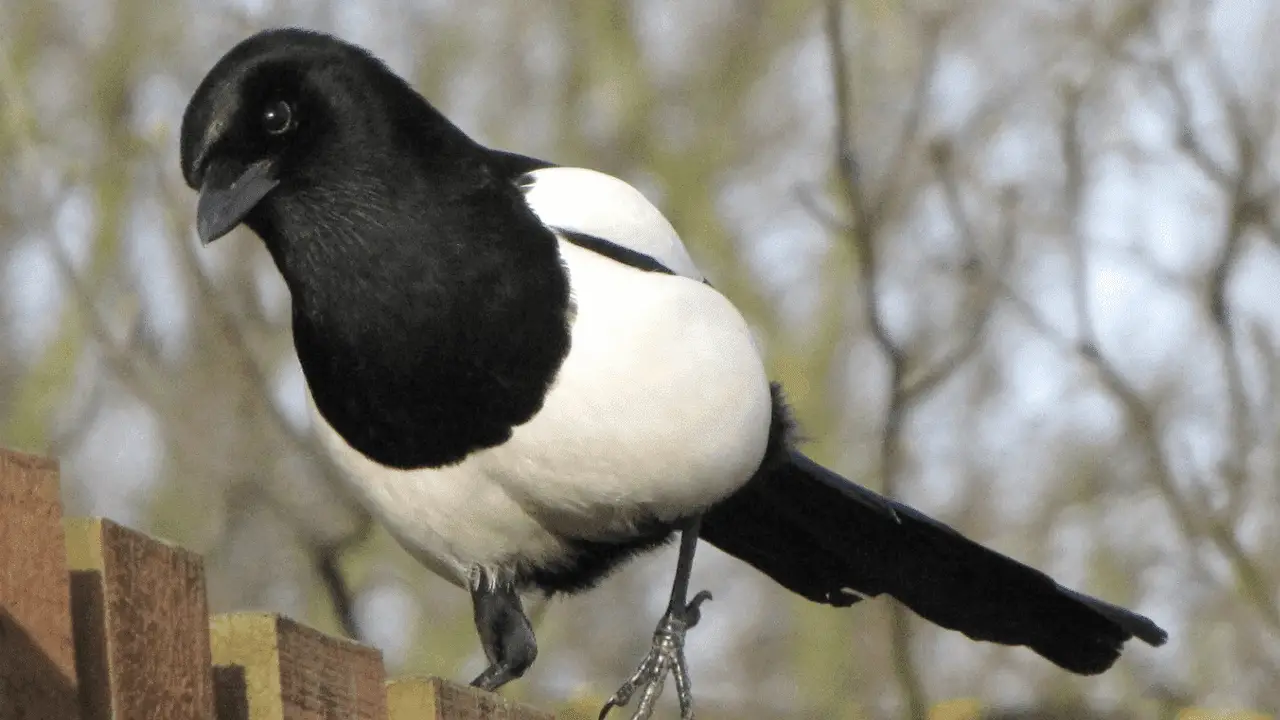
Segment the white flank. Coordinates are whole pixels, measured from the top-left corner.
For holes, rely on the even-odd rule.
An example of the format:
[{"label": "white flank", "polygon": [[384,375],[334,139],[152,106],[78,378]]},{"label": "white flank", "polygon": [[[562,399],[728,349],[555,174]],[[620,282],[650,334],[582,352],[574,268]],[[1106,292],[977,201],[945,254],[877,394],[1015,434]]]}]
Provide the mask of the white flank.
[{"label": "white flank", "polygon": [[[475,565],[497,570],[516,557],[539,562],[557,557],[563,549],[557,536],[599,539],[626,537],[643,517],[672,519],[698,511],[732,493],[749,479],[762,459],[772,414],[766,373],[746,322],[728,300],[703,282],[668,223],[644,200],[651,213],[634,201],[639,193],[620,181],[591,171],[575,171],[574,180],[563,184],[588,201],[587,221],[573,224],[565,202],[538,191],[542,178],[528,195],[536,212],[548,223],[588,232],[653,256],[682,275],[645,272],[561,240],[559,249],[568,269],[575,308],[571,349],[539,413],[502,445],[472,454],[459,464],[438,470],[398,471],[376,464],[351,448],[316,414],[321,438],[370,508],[410,552],[433,570],[462,585]],[[661,218],[659,227],[637,225],[604,234],[608,209],[599,205],[606,198],[622,199],[626,218]],[[583,183],[587,177],[605,178],[605,190],[596,192]]]}]

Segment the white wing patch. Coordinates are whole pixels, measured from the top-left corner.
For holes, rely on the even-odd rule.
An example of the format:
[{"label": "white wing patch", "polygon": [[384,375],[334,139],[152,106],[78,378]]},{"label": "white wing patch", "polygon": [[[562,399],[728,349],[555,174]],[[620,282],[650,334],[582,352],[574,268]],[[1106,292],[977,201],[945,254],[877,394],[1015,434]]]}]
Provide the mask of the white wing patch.
[{"label": "white wing patch", "polygon": [[634,187],[615,177],[587,168],[553,167],[531,171],[527,176],[533,184],[525,190],[526,201],[542,222],[550,228],[590,235],[653,258],[676,274],[700,281],[704,279],[672,225],[652,203]]}]

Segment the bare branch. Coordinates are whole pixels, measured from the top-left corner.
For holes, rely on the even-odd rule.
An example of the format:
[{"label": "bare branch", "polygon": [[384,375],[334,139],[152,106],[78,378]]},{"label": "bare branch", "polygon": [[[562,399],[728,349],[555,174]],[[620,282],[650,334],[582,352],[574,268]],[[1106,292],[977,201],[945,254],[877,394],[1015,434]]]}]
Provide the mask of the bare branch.
[{"label": "bare branch", "polygon": [[1229,173],[1225,170],[1220,162],[1213,157],[1196,130],[1189,96],[1177,72],[1170,61],[1165,59],[1156,63],[1154,70],[1159,81],[1163,84],[1173,101],[1174,119],[1177,125],[1177,143],[1204,175],[1220,185],[1228,185],[1230,181]]},{"label": "bare branch", "polygon": [[1084,150],[1081,141],[1079,124],[1084,88],[1067,86],[1063,90],[1064,109],[1061,128],[1062,156],[1065,174],[1063,191],[1064,197],[1064,212],[1069,234],[1068,249],[1076,279],[1072,286],[1073,307],[1077,321],[1079,342],[1088,352],[1098,353],[1097,342],[1088,293],[1088,259],[1082,235],[1081,220],[1086,179]]},{"label": "bare branch", "polygon": [[1218,257],[1210,273],[1208,289],[1208,312],[1223,365],[1224,377],[1227,389],[1227,427],[1226,432],[1229,449],[1222,465],[1222,471],[1229,495],[1229,505],[1237,511],[1243,499],[1247,476],[1244,465],[1254,442],[1240,350],[1230,318],[1227,297],[1228,283],[1241,256],[1244,234],[1248,226],[1247,209],[1241,205],[1248,199],[1237,196],[1232,206]]},{"label": "bare branch", "polygon": [[1001,288],[1000,280],[1007,272],[1017,234],[1016,223],[1017,201],[1012,192],[1006,192],[1001,199],[1001,217],[1000,242],[992,269],[988,270],[971,223],[963,207],[958,181],[948,153],[934,152],[935,167],[947,207],[960,238],[966,257],[964,272],[971,277],[975,286],[974,311],[968,327],[959,343],[906,387],[903,392],[905,402],[912,403],[926,395],[949,378],[973,356],[985,338]]},{"label": "bare branch", "polygon": [[[853,99],[850,87],[847,52],[844,42],[843,3],[839,0],[829,0],[825,9],[825,31],[829,48],[834,88],[836,124],[835,130],[836,170],[842,196],[853,225],[845,234],[857,252],[860,274],[860,289],[863,308],[872,336],[889,366],[890,379],[889,394],[880,443],[880,472],[883,492],[894,495],[898,471],[898,449],[907,406],[903,382],[906,369],[906,355],[891,337],[884,322],[878,291],[879,269],[877,247],[880,218],[872,215],[860,172],[860,165],[852,140],[852,117]],[[895,673],[904,702],[904,716],[913,720],[927,716],[928,704],[921,679],[912,654],[910,620],[901,604],[890,605],[891,627],[890,633]]]},{"label": "bare branch", "polygon": [[[1231,564],[1238,580],[1245,587],[1248,598],[1273,630],[1280,631],[1280,607],[1258,581],[1265,577],[1239,544],[1232,531],[1203,503],[1197,503],[1183,496],[1175,481],[1175,474],[1161,445],[1159,419],[1152,407],[1101,350],[1089,310],[1087,253],[1080,218],[1084,160],[1078,134],[1079,95],[1069,92],[1062,126],[1064,162],[1067,168],[1067,208],[1068,238],[1073,260],[1072,290],[1077,314],[1078,332],[1077,354],[1098,372],[1103,385],[1122,406],[1129,421],[1129,426],[1141,442],[1158,490],[1174,517],[1186,541],[1192,545],[1201,537],[1207,536]],[[1224,273],[1233,261],[1228,257]]]},{"label": "bare branch", "polygon": [[811,187],[805,184],[798,184],[793,188],[792,193],[798,203],[805,212],[828,231],[840,234],[846,234],[852,231],[848,223],[836,216],[833,212],[822,205],[815,192]]},{"label": "bare branch", "polygon": [[924,118],[928,109],[929,96],[937,72],[941,46],[941,35],[945,25],[944,15],[929,15],[922,23],[922,36],[923,54],[904,120],[886,166],[886,173],[871,205],[874,216],[872,223],[877,224],[890,214],[886,211],[890,202],[904,194],[902,186],[907,176],[910,165],[908,159],[913,147],[918,145]]},{"label": "bare branch", "polygon": [[1242,254],[1245,234],[1251,226],[1257,225],[1272,233],[1272,203],[1255,194],[1254,185],[1260,173],[1260,147],[1266,142],[1253,126],[1243,99],[1219,56],[1211,51],[1205,51],[1205,63],[1214,95],[1222,102],[1235,157],[1234,172],[1213,159],[1192,123],[1189,99],[1170,61],[1162,60],[1155,68],[1174,100],[1175,112],[1180,129],[1180,147],[1223,194],[1228,206],[1228,216],[1217,256],[1207,276],[1206,311],[1222,361],[1227,393],[1227,426],[1225,433],[1229,449],[1220,466],[1228,495],[1228,512],[1235,516],[1242,509],[1248,477],[1244,464],[1257,438],[1252,428],[1239,344],[1230,317],[1227,295],[1229,283]]},{"label": "bare branch", "polygon": [[[849,76],[847,52],[844,43],[844,29],[843,8],[838,0],[829,0],[826,6],[825,29],[829,46],[835,107],[835,144],[837,164],[837,174],[846,204],[852,212],[853,224],[852,232],[859,236],[867,236],[872,231],[868,203],[862,182],[861,164],[852,141],[853,124],[852,115],[853,99]],[[866,257],[861,257],[862,264],[869,265]]]}]

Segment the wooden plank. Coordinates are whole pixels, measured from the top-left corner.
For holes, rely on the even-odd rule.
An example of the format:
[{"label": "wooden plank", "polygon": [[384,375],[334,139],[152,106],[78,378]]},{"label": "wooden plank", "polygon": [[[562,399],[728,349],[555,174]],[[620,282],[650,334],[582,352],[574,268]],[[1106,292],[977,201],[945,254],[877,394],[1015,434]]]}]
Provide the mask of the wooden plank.
[{"label": "wooden plank", "polygon": [[54,460],[0,449],[0,718],[7,720],[73,720],[78,717],[77,690],[67,570],[61,512],[58,467]]},{"label": "wooden plank", "polygon": [[236,613],[215,616],[210,623],[219,720],[382,720],[387,717],[383,662],[379,651],[345,639],[329,636],[287,618],[265,613]]},{"label": "wooden plank", "polygon": [[391,720],[554,720],[554,715],[531,707],[510,701],[498,695],[455,683],[436,677],[410,677],[393,679],[387,686],[388,704]]},{"label": "wooden plank", "polygon": [[71,570],[71,598],[74,623],[77,669],[80,676],[83,720],[142,717],[205,720],[213,718],[213,694],[205,580],[201,558],[190,551],[170,545],[104,519],[74,518],[66,520],[66,556]]}]

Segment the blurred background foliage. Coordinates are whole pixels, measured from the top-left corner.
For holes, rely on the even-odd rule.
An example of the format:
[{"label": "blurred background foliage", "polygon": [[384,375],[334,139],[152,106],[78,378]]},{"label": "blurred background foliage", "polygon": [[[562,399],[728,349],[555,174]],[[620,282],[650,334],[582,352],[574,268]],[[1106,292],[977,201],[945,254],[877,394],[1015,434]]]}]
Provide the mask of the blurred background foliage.
[{"label": "blurred background foliage", "polygon": [[[1145,611],[1173,632],[1167,648],[1131,647],[1114,671],[1097,678],[1073,678],[1026,652],[980,644],[920,622],[883,599],[838,612],[791,597],[743,565],[704,547],[694,581],[717,595],[690,641],[701,718],[845,718],[960,717],[974,700],[1000,717],[1172,718],[1177,707],[1280,709],[1280,482],[1280,307],[1278,126],[1280,5],[1262,0],[613,0],[389,0],[175,0],[0,0],[0,444],[60,457],[68,512],[104,514],[205,554],[213,609],[273,608],[337,633],[344,626],[383,649],[390,669],[467,679],[481,667],[467,596],[420,569],[362,514],[313,450],[288,328],[288,298],[261,245],[248,232],[203,250],[193,236],[194,197],[178,175],[176,136],[184,104],[206,69],[238,39],[265,26],[292,24],[332,31],[375,50],[472,135],[492,145],[618,174],[642,188],[668,215],[711,278],[753,321],[818,458],[1078,587]],[[647,646],[674,564],[667,550],[610,579],[594,594],[539,604],[540,662],[509,694],[590,717]],[[335,607],[333,590],[350,584],[350,608]]]}]

